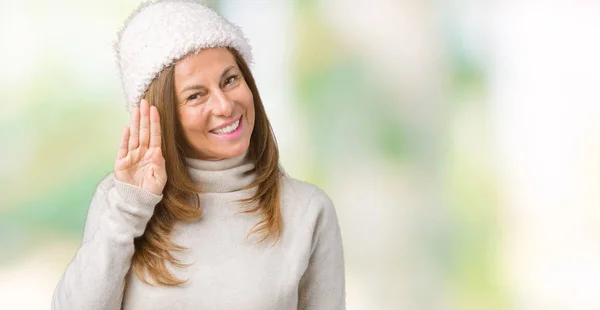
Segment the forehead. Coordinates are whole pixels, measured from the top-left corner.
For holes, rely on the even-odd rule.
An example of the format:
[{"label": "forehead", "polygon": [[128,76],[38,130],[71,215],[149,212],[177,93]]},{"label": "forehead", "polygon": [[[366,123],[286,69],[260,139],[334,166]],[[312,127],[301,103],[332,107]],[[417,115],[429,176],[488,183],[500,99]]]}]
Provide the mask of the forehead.
[{"label": "forehead", "polygon": [[237,67],[235,59],[232,53],[226,48],[210,48],[201,50],[198,52],[191,53],[175,63],[174,70],[175,77],[190,77],[192,76],[202,78],[202,77],[211,78],[215,75],[219,76],[225,68],[232,66]]}]

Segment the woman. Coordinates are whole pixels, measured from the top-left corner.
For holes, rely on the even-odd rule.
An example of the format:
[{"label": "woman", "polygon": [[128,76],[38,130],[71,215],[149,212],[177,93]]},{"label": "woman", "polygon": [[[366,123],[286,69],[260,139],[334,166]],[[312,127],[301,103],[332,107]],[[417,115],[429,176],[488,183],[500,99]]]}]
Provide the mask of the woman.
[{"label": "woman", "polygon": [[248,64],[251,60],[251,50],[241,30],[205,6],[191,1],[160,1],[141,5],[126,22],[118,37],[115,48],[131,122],[124,130],[115,160],[114,171],[100,182],[89,207],[82,244],[57,286],[53,298],[52,309],[345,309],[344,261],[340,230],[334,206],[326,194],[315,186],[287,177],[279,167],[277,145]]}]

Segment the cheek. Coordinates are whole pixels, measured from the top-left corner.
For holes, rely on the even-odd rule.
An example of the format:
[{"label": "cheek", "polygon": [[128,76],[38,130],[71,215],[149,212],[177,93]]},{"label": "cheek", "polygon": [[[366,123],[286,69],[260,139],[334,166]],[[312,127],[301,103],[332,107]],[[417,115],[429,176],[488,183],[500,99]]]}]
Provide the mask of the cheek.
[{"label": "cheek", "polygon": [[185,131],[205,131],[206,122],[205,118],[200,111],[195,111],[192,109],[186,109],[179,114],[182,126]]},{"label": "cheek", "polygon": [[240,101],[242,101],[248,117],[248,120],[252,123],[250,124],[254,124],[255,113],[253,97],[251,91],[247,85],[246,84],[245,90],[242,96],[243,99]]},{"label": "cheek", "polygon": [[252,126],[254,126],[255,120],[255,113],[254,106],[252,103],[251,105],[248,112],[249,118],[250,121]]},{"label": "cheek", "polygon": [[250,126],[251,132],[253,128],[255,123],[255,113],[254,104],[251,99],[250,101],[245,103],[244,105],[246,118],[247,118],[248,125]]}]

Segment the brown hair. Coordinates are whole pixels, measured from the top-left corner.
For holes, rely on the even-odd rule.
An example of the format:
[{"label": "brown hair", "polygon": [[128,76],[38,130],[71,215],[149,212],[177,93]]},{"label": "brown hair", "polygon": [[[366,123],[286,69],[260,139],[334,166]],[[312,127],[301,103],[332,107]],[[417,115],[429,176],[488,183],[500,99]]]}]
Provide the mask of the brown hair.
[{"label": "brown hair", "polygon": [[[160,115],[160,123],[162,131],[162,153],[166,163],[167,182],[163,192],[163,198],[156,207],[143,235],[134,240],[135,250],[132,261],[132,268],[143,283],[154,285],[146,279],[145,272],[156,283],[160,285],[175,286],[186,282],[175,277],[167,268],[166,262],[181,268],[188,266],[172,255],[172,251],[181,251],[187,249],[172,242],[169,238],[176,222],[190,222],[200,219],[202,211],[197,193],[202,191],[193,182],[184,163],[184,146],[188,146],[184,137],[177,110],[177,102],[174,86],[174,69],[172,65],[163,70],[153,81],[148,88],[145,97],[149,104],[156,106]],[[254,195],[239,201],[247,203],[250,208],[240,213],[251,213],[256,212],[262,215],[262,219],[249,231],[248,236],[257,232],[263,235],[259,243],[270,237],[276,237],[275,244],[279,239],[282,229],[282,223],[280,211],[280,176],[284,172],[279,165],[278,147],[252,74],[247,64],[235,49],[227,48],[233,55],[253,96],[255,113],[255,122],[248,151],[248,158],[254,162],[257,175],[257,179],[245,188],[258,187]]]}]

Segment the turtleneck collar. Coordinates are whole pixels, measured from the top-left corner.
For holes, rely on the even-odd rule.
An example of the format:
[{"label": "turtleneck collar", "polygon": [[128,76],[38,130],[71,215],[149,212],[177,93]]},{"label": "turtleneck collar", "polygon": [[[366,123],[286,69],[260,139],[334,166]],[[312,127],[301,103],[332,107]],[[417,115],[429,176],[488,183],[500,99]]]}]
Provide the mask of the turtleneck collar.
[{"label": "turtleneck collar", "polygon": [[256,179],[255,164],[247,158],[247,151],[245,153],[235,157],[217,161],[211,161],[185,157],[185,162],[193,181],[200,186],[201,192],[212,192],[221,193],[237,191],[250,184]]}]

